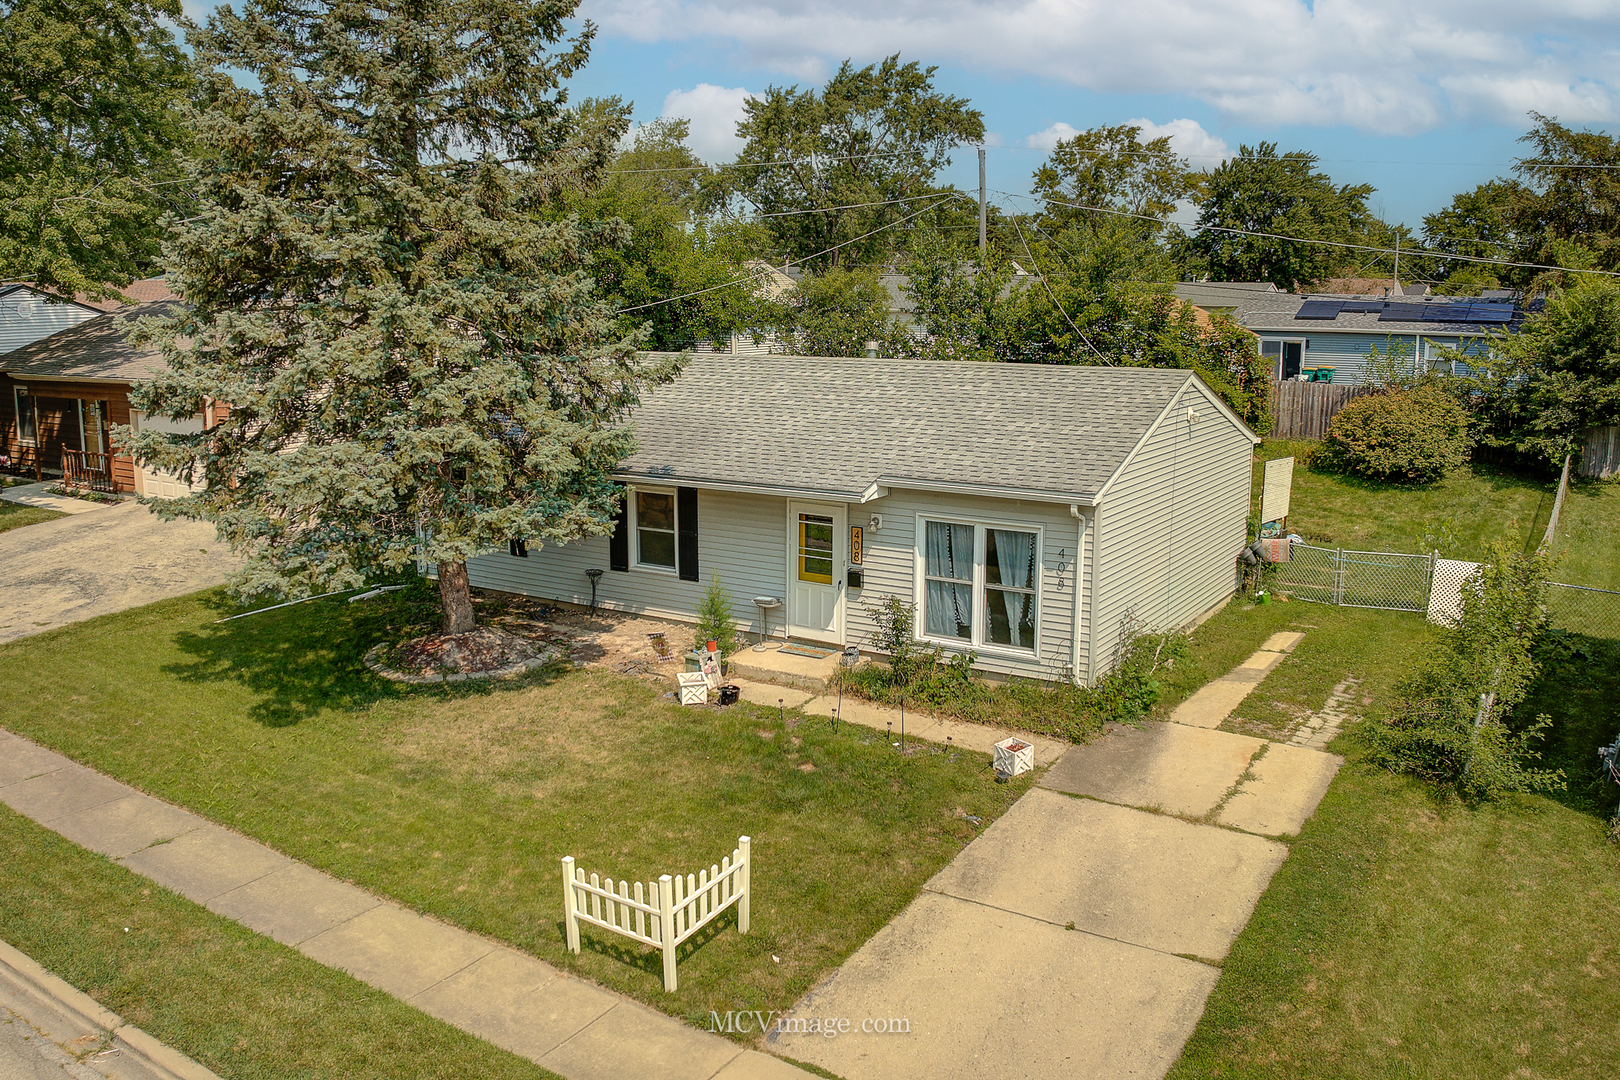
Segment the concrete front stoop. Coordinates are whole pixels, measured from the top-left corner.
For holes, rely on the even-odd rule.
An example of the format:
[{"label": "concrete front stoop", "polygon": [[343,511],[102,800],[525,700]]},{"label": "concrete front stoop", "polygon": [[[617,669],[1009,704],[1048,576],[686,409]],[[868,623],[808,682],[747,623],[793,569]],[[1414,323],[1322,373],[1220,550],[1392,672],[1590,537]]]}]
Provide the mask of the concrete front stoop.
[{"label": "concrete front stoop", "polygon": [[819,694],[826,690],[836,671],[840,658],[839,654],[818,658],[779,652],[780,642],[770,641],[764,650],[755,651],[753,647],[745,647],[727,657],[727,678],[743,679],[809,691]]}]

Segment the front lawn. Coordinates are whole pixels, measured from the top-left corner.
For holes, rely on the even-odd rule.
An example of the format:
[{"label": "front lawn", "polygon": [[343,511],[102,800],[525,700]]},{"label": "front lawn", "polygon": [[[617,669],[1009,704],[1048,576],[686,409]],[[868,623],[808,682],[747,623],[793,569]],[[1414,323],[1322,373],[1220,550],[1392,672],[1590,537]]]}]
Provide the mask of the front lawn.
[{"label": "front lawn", "polygon": [[62,512],[0,500],[0,532],[44,522],[65,516]]},{"label": "front lawn", "polygon": [[232,1080],[445,1080],[461,1077],[558,1080],[552,1073],[223,918],[0,806],[0,937],[134,1025]]},{"label": "front lawn", "polygon": [[[433,596],[421,588],[360,604],[324,600],[215,625],[227,609],[219,593],[205,593],[87,622],[0,647],[0,724],[154,794],[211,817],[312,865],[468,929],[485,933],[697,1023],[728,1009],[784,1009],[902,908],[932,874],[1027,788],[1029,780],[998,786],[984,756],[961,752],[900,755],[877,733],[772,709],[683,710],[651,682],[600,670],[559,668],[508,684],[409,689],[374,678],[358,662],[370,643],[397,637],[431,610]],[[740,937],[729,913],[680,960],[680,992],[663,994],[657,955],[588,930],[582,957],[566,953],[561,926],[560,857],[572,853],[588,871],[640,879],[717,863],[743,833],[755,838],[753,932]]]}]

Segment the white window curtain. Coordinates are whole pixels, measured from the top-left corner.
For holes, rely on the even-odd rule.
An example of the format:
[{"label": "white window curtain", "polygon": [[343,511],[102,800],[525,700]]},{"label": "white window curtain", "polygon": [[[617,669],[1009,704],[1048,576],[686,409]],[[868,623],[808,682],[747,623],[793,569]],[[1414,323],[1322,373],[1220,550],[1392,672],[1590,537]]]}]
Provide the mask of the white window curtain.
[{"label": "white window curtain", "polygon": [[1032,648],[1034,643],[1035,533],[988,528],[986,579],[987,618],[986,638],[991,642],[1022,648]]},{"label": "white window curtain", "polygon": [[971,639],[973,620],[973,596],[974,528],[969,525],[934,522],[926,522],[925,574],[926,578],[925,627],[927,635]]}]

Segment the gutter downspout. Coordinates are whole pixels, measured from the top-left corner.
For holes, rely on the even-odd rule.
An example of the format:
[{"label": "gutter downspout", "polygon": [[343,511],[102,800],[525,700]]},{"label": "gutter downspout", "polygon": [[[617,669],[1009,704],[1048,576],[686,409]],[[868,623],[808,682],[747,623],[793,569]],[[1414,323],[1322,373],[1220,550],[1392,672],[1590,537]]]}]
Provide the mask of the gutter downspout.
[{"label": "gutter downspout", "polygon": [[[1083,602],[1082,584],[1088,523],[1078,504],[1069,504],[1070,515],[1078,521],[1075,560],[1072,568],[1074,577],[1073,599],[1073,621],[1071,639],[1071,682],[1082,685],[1087,681],[1081,670],[1080,656],[1083,628],[1085,624]],[[1086,655],[1089,663],[1089,641]]]}]

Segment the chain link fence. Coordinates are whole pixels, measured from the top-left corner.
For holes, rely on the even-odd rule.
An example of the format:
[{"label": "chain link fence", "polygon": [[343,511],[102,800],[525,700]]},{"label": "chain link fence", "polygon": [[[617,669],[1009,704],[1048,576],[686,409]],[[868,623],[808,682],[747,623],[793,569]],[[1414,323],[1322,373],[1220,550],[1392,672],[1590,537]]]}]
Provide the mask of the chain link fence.
[{"label": "chain link fence", "polygon": [[1297,598],[1320,603],[1387,610],[1427,612],[1435,564],[1434,556],[1321,548],[1297,542],[1291,545],[1289,561],[1279,563],[1274,586]]},{"label": "chain link fence", "polygon": [[1549,582],[1547,609],[1549,627],[1600,640],[1620,643],[1620,592],[1592,587]]}]

